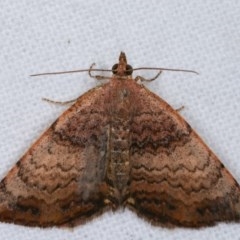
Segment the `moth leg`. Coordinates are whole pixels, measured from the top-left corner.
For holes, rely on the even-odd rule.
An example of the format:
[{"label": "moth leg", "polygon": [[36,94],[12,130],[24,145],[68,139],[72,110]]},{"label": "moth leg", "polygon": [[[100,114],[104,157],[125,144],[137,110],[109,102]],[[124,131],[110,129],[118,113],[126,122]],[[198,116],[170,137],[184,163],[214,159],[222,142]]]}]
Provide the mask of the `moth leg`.
[{"label": "moth leg", "polygon": [[147,81],[145,82],[149,82],[153,81],[159,77],[162,72],[163,71],[159,71],[158,74],[155,74],[157,75],[150,79],[145,79],[144,77],[140,76],[136,76],[136,78],[134,79],[136,82],[140,80],[142,82]]},{"label": "moth leg", "polygon": [[62,101],[64,102],[60,101],[57,101],[46,98],[42,98],[42,100],[53,104],[61,105],[65,105],[73,103],[77,101],[77,97],[76,99],[74,99],[67,101]]},{"label": "moth leg", "polygon": [[175,111],[180,112],[186,107],[184,106],[182,106],[176,109],[175,110]]},{"label": "moth leg", "polygon": [[93,67],[97,64],[93,63],[90,67],[88,71],[88,73],[91,78],[94,78],[98,80],[102,80],[111,79],[111,77],[104,76],[98,75],[92,75],[92,73],[91,73],[93,70],[92,71]]}]

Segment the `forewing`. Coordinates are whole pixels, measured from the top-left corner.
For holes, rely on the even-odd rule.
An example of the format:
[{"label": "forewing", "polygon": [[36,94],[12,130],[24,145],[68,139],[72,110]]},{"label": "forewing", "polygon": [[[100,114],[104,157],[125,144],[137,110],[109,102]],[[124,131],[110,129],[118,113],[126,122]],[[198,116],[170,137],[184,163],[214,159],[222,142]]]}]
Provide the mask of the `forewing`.
[{"label": "forewing", "polygon": [[7,175],[0,183],[0,221],[13,222],[25,225],[42,226],[49,226],[60,225],[77,221],[81,222],[86,221],[94,215],[102,212],[106,206],[104,199],[105,195],[108,190],[103,181],[106,169],[106,151],[108,139],[109,121],[104,109],[104,89],[107,85],[91,90],[78,99],[76,103],[65,112],[40,138],[17,163]]},{"label": "forewing", "polygon": [[167,226],[171,226],[175,225],[189,227],[199,227],[207,225],[212,225],[216,222],[221,221],[237,221],[240,217],[240,189],[238,184],[224,166],[185,121],[181,118],[177,112],[161,99],[144,88],[142,88],[139,93],[138,110],[133,119],[131,129],[132,133],[131,154],[130,158],[132,166],[130,186],[130,196],[128,200],[128,207],[132,209],[139,215],[144,217],[153,223]]}]

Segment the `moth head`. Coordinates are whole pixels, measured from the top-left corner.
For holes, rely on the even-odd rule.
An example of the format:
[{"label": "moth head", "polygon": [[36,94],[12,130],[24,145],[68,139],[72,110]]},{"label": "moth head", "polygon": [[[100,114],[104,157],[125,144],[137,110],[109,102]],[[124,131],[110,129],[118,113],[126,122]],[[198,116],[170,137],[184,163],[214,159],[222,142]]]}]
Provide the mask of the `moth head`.
[{"label": "moth head", "polygon": [[112,71],[114,75],[123,76],[128,76],[132,75],[133,69],[131,65],[127,64],[127,61],[126,56],[124,52],[121,52],[119,58],[119,63],[113,65],[112,70]]}]

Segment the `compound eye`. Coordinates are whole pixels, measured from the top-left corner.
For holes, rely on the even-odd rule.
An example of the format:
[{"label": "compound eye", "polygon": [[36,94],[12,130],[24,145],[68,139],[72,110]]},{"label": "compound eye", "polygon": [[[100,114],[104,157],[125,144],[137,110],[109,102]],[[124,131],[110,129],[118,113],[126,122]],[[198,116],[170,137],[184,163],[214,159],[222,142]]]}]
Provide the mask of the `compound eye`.
[{"label": "compound eye", "polygon": [[117,72],[118,64],[114,64],[112,68],[112,72],[113,74],[117,74]]},{"label": "compound eye", "polygon": [[125,74],[127,75],[131,75],[133,71],[133,69],[131,65],[127,65],[126,68]]}]

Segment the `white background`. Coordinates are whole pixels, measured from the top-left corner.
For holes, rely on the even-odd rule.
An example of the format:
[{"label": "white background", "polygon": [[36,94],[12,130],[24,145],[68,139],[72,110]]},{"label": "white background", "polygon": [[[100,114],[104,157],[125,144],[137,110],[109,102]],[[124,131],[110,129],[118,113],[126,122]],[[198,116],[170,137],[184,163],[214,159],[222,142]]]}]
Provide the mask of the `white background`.
[{"label": "white background", "polygon": [[[175,108],[185,106],[181,113],[184,117],[214,151],[233,175],[240,182],[240,75],[240,1],[234,0],[192,1],[188,0],[122,1],[45,0],[31,1],[1,0],[0,5],[0,145],[0,178],[4,177],[7,172],[37,138],[67,107],[56,106],[42,101],[42,97],[63,101],[75,98],[96,85],[96,81],[88,77],[87,73],[60,76],[31,78],[28,76],[33,73],[87,68],[95,61],[98,68],[111,68],[117,61],[120,50],[126,52],[129,62],[133,67],[144,66],[166,67],[192,69],[198,71],[200,75],[182,73],[164,72],[161,77],[147,86]],[[240,239],[240,224],[220,224],[214,227],[197,230],[176,228],[171,230],[153,226],[126,210],[115,213],[107,213],[82,226],[77,227],[72,230],[55,228],[49,229],[31,228],[9,224],[0,223],[0,239],[49,239],[54,240],[87,239],[202,239]],[[150,77],[156,73],[143,71],[134,74]]]}]

